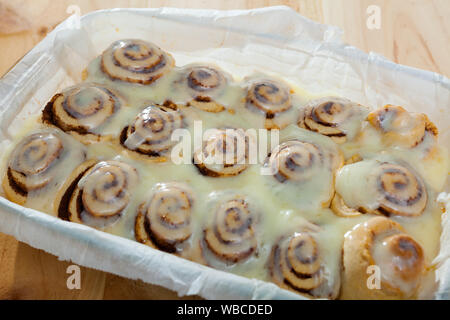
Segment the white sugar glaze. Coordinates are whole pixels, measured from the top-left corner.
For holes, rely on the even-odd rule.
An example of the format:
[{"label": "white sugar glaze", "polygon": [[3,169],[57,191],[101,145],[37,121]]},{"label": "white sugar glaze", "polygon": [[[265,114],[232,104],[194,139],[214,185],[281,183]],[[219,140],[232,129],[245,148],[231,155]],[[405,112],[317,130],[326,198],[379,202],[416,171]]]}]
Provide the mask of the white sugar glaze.
[{"label": "white sugar glaze", "polygon": [[[88,67],[86,83],[100,84],[112,89],[123,101],[119,109],[103,126],[92,130],[97,134],[110,135],[112,139],[84,146],[70,136],[56,129],[47,129],[34,118],[16,138],[7,155],[24,135],[41,130],[53,130],[62,135],[71,155],[64,158],[64,166],[55,171],[54,181],[60,181],[49,190],[29,192],[26,206],[54,215],[53,194],[76,166],[82,162],[82,152],[86,150],[86,159],[122,161],[136,168],[139,178],[128,194],[129,202],[116,222],[103,228],[104,231],[130,239],[134,239],[134,225],[139,206],[148,201],[156,184],[177,182],[189,187],[193,194],[192,218],[192,236],[187,240],[191,246],[201,241],[204,229],[213,213],[214,204],[233,193],[245,197],[257,213],[255,232],[258,246],[257,253],[237,264],[220,263],[215,266],[240,275],[266,280],[271,280],[266,266],[272,247],[280,236],[286,236],[309,226],[313,229],[320,251],[329,288],[339,281],[342,244],[345,234],[356,225],[370,219],[374,215],[367,214],[352,218],[337,217],[328,207],[335,190],[335,174],[342,161],[357,155],[363,159],[382,159],[389,162],[407,162],[425,181],[428,197],[426,208],[418,218],[393,217],[424,249],[426,263],[432,275],[431,262],[438,252],[442,209],[435,200],[438,192],[442,190],[448,174],[448,157],[446,149],[438,146],[436,141],[427,137],[415,149],[384,145],[380,133],[359,117],[343,125],[343,130],[349,131],[349,141],[339,145],[327,137],[296,126],[301,108],[316,99],[330,94],[312,95],[301,89],[301,84],[281,81],[283,76],[266,78],[284,82],[290,89],[292,105],[288,112],[274,117],[290,126],[280,131],[280,142],[299,141],[317,145],[325,159],[305,182],[289,181],[280,182],[274,176],[260,175],[266,159],[257,164],[251,164],[241,173],[235,176],[214,178],[201,175],[197,167],[191,164],[176,165],[170,161],[170,152],[165,153],[166,162],[155,162],[144,155],[133,152],[143,142],[142,138],[132,137],[126,141],[127,149],[120,145],[119,138],[122,129],[131,124],[139,113],[149,106],[170,101],[177,105],[183,118],[184,126],[194,138],[194,120],[202,120],[203,131],[210,128],[232,128],[255,129],[264,128],[266,117],[257,110],[246,107],[246,89],[254,79],[265,79],[259,74],[236,80],[229,74],[224,75],[228,84],[217,94],[212,97],[226,109],[217,113],[203,111],[193,106],[186,106],[192,99],[192,93],[180,78],[185,72],[185,68],[178,66],[150,85],[133,84],[111,79],[100,70],[100,58],[95,58]],[[371,191],[362,177],[364,172],[349,172],[347,165],[337,175],[336,189],[349,204],[357,204],[362,201],[374,206]],[[427,158],[427,152],[432,147],[437,148],[436,155]],[[357,164],[363,171],[371,169],[364,163]],[[274,144],[266,151],[267,156],[277,148]],[[434,278],[427,275],[427,281],[432,282]]]}]

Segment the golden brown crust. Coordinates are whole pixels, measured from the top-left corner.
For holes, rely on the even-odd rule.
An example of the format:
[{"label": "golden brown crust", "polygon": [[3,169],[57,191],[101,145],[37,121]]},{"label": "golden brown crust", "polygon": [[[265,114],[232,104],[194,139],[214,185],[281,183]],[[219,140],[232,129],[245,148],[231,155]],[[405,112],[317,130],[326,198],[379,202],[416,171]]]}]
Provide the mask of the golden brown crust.
[{"label": "golden brown crust", "polygon": [[81,74],[81,78],[83,82],[84,81],[88,78],[89,74],[87,68],[83,69],[83,70]]},{"label": "golden brown crust", "polygon": [[210,98],[206,97],[197,97],[189,102],[188,102],[187,106],[192,106],[196,108],[204,111],[213,113],[217,113],[221,112],[225,110],[225,107],[221,104],[215,101],[212,101]]},{"label": "golden brown crust", "polygon": [[7,169],[7,173],[4,176],[2,182],[2,187],[6,197],[9,200],[20,205],[24,205],[26,203],[27,199],[28,192],[15,183],[10,173],[10,169]]},{"label": "golden brown crust", "polygon": [[436,127],[425,114],[411,113],[399,106],[387,105],[368,114],[367,120],[369,123],[383,134],[384,141],[388,144],[398,145],[411,148],[415,147],[424,140],[425,134],[429,133],[434,137],[438,136],[438,131]]},{"label": "golden brown crust", "polygon": [[145,216],[143,212],[142,211],[142,206],[140,206],[138,213],[136,216],[134,227],[135,237],[137,241],[141,243],[149,246],[155,249],[157,249],[153,242],[148,234],[148,231],[146,230],[145,223]]},{"label": "golden brown crust", "polygon": [[[414,298],[425,268],[423,251],[420,245],[409,236],[405,234],[400,224],[383,217],[375,217],[359,225],[346,235],[343,246],[343,277],[341,299],[368,299],[385,300]],[[371,273],[367,271],[369,266],[380,266],[381,288],[369,289],[368,280]],[[374,256],[375,244],[383,241],[387,243],[389,247],[381,248],[388,256],[391,266],[385,264],[381,261],[376,261]],[[405,292],[397,283],[392,283],[391,278],[401,279],[405,282],[404,286],[411,289]]]},{"label": "golden brown crust", "polygon": [[357,217],[366,212],[361,208],[358,210],[347,206],[344,201],[337,192],[335,194],[331,202],[331,206],[330,207],[335,214],[341,217],[349,218],[350,217]]}]

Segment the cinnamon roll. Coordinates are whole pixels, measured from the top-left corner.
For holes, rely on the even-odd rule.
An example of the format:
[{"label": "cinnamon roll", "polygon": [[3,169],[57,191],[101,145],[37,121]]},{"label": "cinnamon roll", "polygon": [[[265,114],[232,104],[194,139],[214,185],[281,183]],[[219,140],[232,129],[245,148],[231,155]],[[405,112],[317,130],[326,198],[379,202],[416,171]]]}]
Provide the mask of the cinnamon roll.
[{"label": "cinnamon roll", "polygon": [[324,207],[328,207],[334,194],[334,176],[337,169],[341,167],[343,162],[343,158],[340,152],[332,141],[325,137],[297,128],[293,135],[299,138],[286,140],[272,150],[265,162],[264,166],[268,171],[267,181],[272,189],[275,196],[286,200],[299,209],[318,209]]},{"label": "cinnamon roll", "polygon": [[122,104],[121,100],[118,95],[110,89],[99,84],[91,83],[86,83],[73,86],[54,96],[44,109],[42,116],[42,120],[44,124],[55,126],[72,135],[83,143],[91,143],[107,138],[101,135],[101,127],[105,125],[114,115],[118,111]]},{"label": "cinnamon roll", "polygon": [[329,137],[336,143],[343,143],[354,138],[361,127],[362,121],[367,117],[368,109],[347,99],[336,97],[327,97],[312,102],[302,110],[298,123],[300,127],[322,134]]},{"label": "cinnamon roll", "polygon": [[[337,215],[346,217],[353,216],[357,216],[363,213],[367,213],[380,214],[388,216],[395,216],[416,217],[421,215],[425,208],[427,203],[427,190],[420,176],[407,167],[392,163],[384,162],[377,160],[367,160],[344,166],[338,173],[336,179],[336,195],[332,202],[332,209]],[[358,192],[363,189],[365,192]]]},{"label": "cinnamon roll", "polygon": [[257,253],[257,246],[256,230],[258,219],[257,213],[250,203],[245,197],[237,195],[218,202],[212,214],[212,219],[203,231],[203,239],[202,244],[205,260],[211,265],[215,265],[216,260],[226,264],[232,264],[242,262]]},{"label": "cinnamon roll", "polygon": [[82,164],[73,177],[73,180],[66,183],[61,195],[57,210],[59,217],[63,219],[101,229],[108,227],[115,223],[121,216],[126,208],[131,203],[132,192],[139,180],[137,170],[125,162],[117,161],[102,161],[95,164],[90,160],[89,162]]},{"label": "cinnamon roll", "polygon": [[328,298],[333,299],[337,297],[339,290],[339,281],[336,279],[329,279],[330,275],[327,271],[322,257],[323,252],[316,240],[315,236],[310,230],[302,230],[291,235],[282,237],[278,239],[277,243],[273,246],[269,260],[269,270],[272,281],[282,288],[311,297],[318,298]]},{"label": "cinnamon roll", "polygon": [[438,143],[438,131],[434,124],[430,121],[426,115],[417,113],[410,113],[401,107],[388,105],[369,114],[368,119],[369,126],[362,132],[360,144],[369,143],[373,149],[373,144],[374,138],[378,138],[379,142],[375,145],[374,152],[382,151],[388,147],[387,151],[415,168],[425,181],[431,190],[439,192],[444,186],[448,176],[441,173],[449,164],[448,150],[443,146]]},{"label": "cinnamon roll", "polygon": [[157,105],[151,105],[143,110],[136,118],[133,123],[122,130],[120,137],[120,144],[127,149],[152,158],[156,158],[162,161],[166,160],[164,156],[171,148],[176,143],[171,140],[172,134],[175,130],[184,127],[183,116],[180,111],[172,107]]},{"label": "cinnamon roll", "polygon": [[193,99],[187,103],[192,106],[204,111],[216,113],[226,109],[223,105],[215,100],[222,95],[226,89],[228,80],[221,70],[214,67],[198,65],[196,66],[192,66],[186,67],[186,71],[183,72],[185,85],[189,95]]},{"label": "cinnamon roll", "polygon": [[437,129],[433,123],[428,118],[425,114],[414,113],[410,113],[403,108],[399,106],[386,105],[386,106],[370,113],[367,118],[368,122],[375,128],[381,132],[383,137],[383,141],[390,145],[397,145],[409,148],[415,147],[422,142],[427,134],[436,137],[438,133]]},{"label": "cinnamon roll", "polygon": [[64,162],[68,171],[73,163],[84,161],[86,155],[84,149],[79,148],[75,145],[70,145],[70,142],[59,132],[51,130],[41,131],[28,136],[21,140],[11,153],[2,186],[6,196],[10,200],[19,204],[24,205],[31,192],[35,192],[37,196],[44,196],[40,192],[44,192],[49,184],[53,187],[58,185],[64,177]]},{"label": "cinnamon roll", "polygon": [[135,236],[137,241],[170,253],[177,253],[181,254],[186,249],[187,241],[191,236],[192,232],[191,220],[194,201],[192,192],[188,187],[183,184],[175,183],[159,184],[148,202],[144,203],[139,207],[139,211],[135,221]]},{"label": "cinnamon roll", "polygon": [[171,55],[152,43],[139,40],[128,39],[114,42],[101,56],[101,70],[113,80],[120,80],[126,82],[148,85],[153,83],[160,78],[168,73],[174,67],[175,62]]},{"label": "cinnamon roll", "polygon": [[290,123],[292,119],[287,119],[283,116],[290,116],[286,113],[292,108],[292,101],[290,89],[285,84],[272,80],[267,79],[263,80],[253,81],[247,90],[246,103],[246,107],[265,116],[265,123],[264,125],[266,129],[282,129]]},{"label": "cinnamon roll", "polygon": [[310,179],[318,172],[322,169],[325,160],[320,147],[312,143],[294,140],[293,140],[282,143],[271,155],[268,160],[269,165],[273,170],[275,178],[282,183],[288,180],[301,182]]},{"label": "cinnamon roll", "polygon": [[[375,217],[357,226],[345,236],[343,247],[343,281],[341,299],[408,299],[414,297],[420,284],[425,271],[425,262],[423,248],[412,237],[405,233],[401,225],[384,217]],[[379,268],[380,283],[378,287],[376,281],[371,282],[369,269],[370,265]]]},{"label": "cinnamon roll", "polygon": [[202,148],[194,152],[194,164],[202,175],[213,177],[225,177],[238,175],[248,167],[248,161],[249,145],[251,142],[251,137],[245,134],[244,129],[217,129],[211,134],[203,144]]}]

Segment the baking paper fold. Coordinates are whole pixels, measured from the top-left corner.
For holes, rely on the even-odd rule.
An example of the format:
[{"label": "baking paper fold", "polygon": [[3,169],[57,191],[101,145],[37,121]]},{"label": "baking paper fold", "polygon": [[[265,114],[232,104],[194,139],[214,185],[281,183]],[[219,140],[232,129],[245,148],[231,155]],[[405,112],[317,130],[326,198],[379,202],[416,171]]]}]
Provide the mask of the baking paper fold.
[{"label": "baking paper fold", "polygon": [[[174,56],[178,65],[197,61],[214,62],[239,78],[257,71],[277,74],[313,93],[330,92],[374,108],[389,104],[401,105],[410,111],[425,112],[440,130],[439,142],[450,149],[450,80],[442,75],[395,64],[374,53],[367,54],[342,42],[342,31],[338,28],[312,22],[286,7],[270,7],[261,9],[224,11],[165,8],[155,9],[117,9],[92,12],[79,20],[74,15],[58,26],[17,64],[0,82],[0,147],[4,148],[30,115],[37,114],[56,92],[81,80],[81,73],[91,60],[98,55],[114,41],[125,38],[139,38],[154,42]],[[303,299],[298,295],[281,289],[271,283],[245,278],[206,267],[148,247],[133,241],[108,234],[85,226],[63,221],[49,215],[19,206],[0,196],[0,232],[9,234],[21,241],[74,263],[162,286],[175,291],[180,295],[199,295],[205,298],[218,299]],[[450,221],[447,213],[443,219],[443,229],[440,253],[435,260],[439,285],[436,298],[450,298]],[[449,195],[442,193],[440,200],[450,202]]]}]

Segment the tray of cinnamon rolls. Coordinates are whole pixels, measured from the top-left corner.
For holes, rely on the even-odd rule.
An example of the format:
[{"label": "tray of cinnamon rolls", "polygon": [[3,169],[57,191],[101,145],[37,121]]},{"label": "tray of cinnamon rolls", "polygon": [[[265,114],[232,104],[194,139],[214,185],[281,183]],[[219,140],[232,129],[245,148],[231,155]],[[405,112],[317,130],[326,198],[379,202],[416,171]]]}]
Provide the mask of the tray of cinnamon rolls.
[{"label": "tray of cinnamon rolls", "polygon": [[426,113],[407,111],[407,105],[388,104],[371,105],[329,90],[311,92],[290,77],[260,69],[242,74],[216,60],[197,58],[179,62],[177,53],[154,41],[151,33],[144,38],[131,37],[114,40],[84,66],[79,80],[54,92],[14,135],[3,156],[2,177],[3,197],[19,205],[45,213],[69,227],[79,225],[130,240],[150,255],[156,250],[179,258],[181,268],[186,261],[247,278],[265,281],[301,297],[313,299],[419,299],[432,297],[436,290],[436,258],[440,249],[441,224],[444,206],[435,199],[445,190],[449,168],[448,150],[439,140],[440,132]]}]

